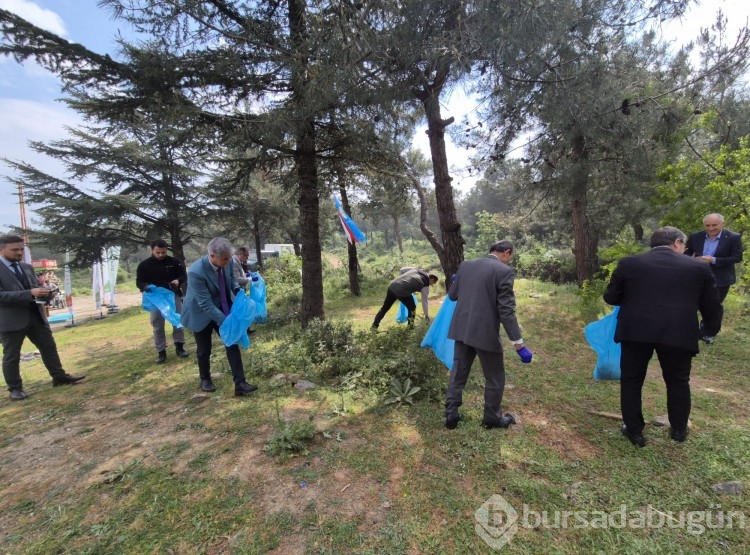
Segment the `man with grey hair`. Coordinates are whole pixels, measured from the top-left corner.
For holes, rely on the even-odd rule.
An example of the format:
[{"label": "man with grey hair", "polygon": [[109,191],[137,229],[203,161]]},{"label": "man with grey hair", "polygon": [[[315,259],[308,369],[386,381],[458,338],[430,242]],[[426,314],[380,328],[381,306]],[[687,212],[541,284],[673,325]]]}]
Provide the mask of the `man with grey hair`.
[{"label": "man with grey hair", "polygon": [[[229,313],[231,305],[231,293],[239,291],[239,286],[233,274],[232,265],[233,246],[226,238],[218,237],[210,241],[207,248],[208,254],[192,264],[188,272],[188,290],[184,301],[181,321],[183,325],[194,333],[200,378],[200,389],[205,392],[212,392],[216,390],[211,378],[210,365],[213,331],[217,332]],[[235,386],[235,396],[243,396],[256,390],[257,387],[246,382],[240,348],[236,344],[226,348],[226,353]]]},{"label": "man with grey hair", "polygon": [[699,326],[697,314],[700,310],[706,333],[715,334],[721,318],[720,306],[713,276],[707,264],[683,255],[687,236],[675,227],[663,227],[655,231],[650,238],[651,251],[620,260],[603,295],[605,302],[620,307],[614,339],[621,344],[621,368],[620,395],[623,423],[621,430],[631,443],[642,448],[646,443],[643,433],[645,423],[642,412],[642,388],[650,360],[655,350],[660,364],[667,391],[667,407],[672,439],[680,443],[687,439],[691,399],[689,383],[692,359],[699,351]]},{"label": "man with grey hair", "polygon": [[241,288],[245,288],[250,281],[250,280],[247,276],[246,264],[249,257],[249,249],[245,246],[241,246],[237,248],[233,258],[233,273],[238,284]]},{"label": "man with grey hair", "polygon": [[449,293],[450,300],[457,301],[447,337],[455,340],[453,364],[445,404],[445,425],[447,429],[455,429],[463,416],[457,411],[462,404],[462,393],[468,380],[473,361],[478,357],[485,377],[484,410],[482,425],[485,429],[506,428],[515,422],[513,415],[500,413],[505,383],[503,351],[499,335],[501,324],[523,363],[530,363],[533,355],[524,344],[515,312],[515,296],[513,291],[515,271],[508,265],[513,253],[513,245],[508,241],[500,241],[491,245],[487,256],[461,263]]},{"label": "man with grey hair", "polygon": [[[703,220],[704,230],[691,234],[686,243],[685,254],[692,256],[701,261],[708,264],[715,278],[720,304],[726,298],[730,286],[736,283],[735,264],[740,263],[743,257],[743,250],[740,234],[724,229],[725,219],[720,213],[712,213],[705,216]],[[715,336],[702,331],[702,336],[705,343],[710,344],[714,342]],[[716,332],[717,334],[721,327],[721,317]]]}]

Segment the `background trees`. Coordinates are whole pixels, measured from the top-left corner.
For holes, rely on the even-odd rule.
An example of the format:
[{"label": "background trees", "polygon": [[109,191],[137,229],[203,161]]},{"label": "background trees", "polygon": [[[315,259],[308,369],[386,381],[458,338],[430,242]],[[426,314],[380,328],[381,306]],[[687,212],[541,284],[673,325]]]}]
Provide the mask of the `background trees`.
[{"label": "background trees", "polygon": [[[62,77],[69,104],[87,117],[87,127],[71,131],[71,140],[37,146],[40,151],[67,162],[67,178],[45,175],[22,162],[10,161],[29,197],[46,219],[45,242],[57,248],[75,246],[82,264],[107,243],[141,244],[154,235],[166,235],[178,256],[190,241],[219,232],[241,242],[252,236],[256,250],[271,236],[302,246],[302,323],[323,315],[321,234],[328,222],[328,199],[335,190],[355,217],[361,213],[372,232],[379,223],[400,251],[404,236],[415,236],[417,227],[432,246],[447,277],[463,258],[466,237],[474,255],[484,250],[496,224],[498,234],[530,247],[536,243],[573,250],[579,285],[597,274],[599,248],[629,225],[638,239],[664,212],[653,200],[674,204],[675,216],[696,209],[692,182],[722,180],[724,193],[712,201],[730,202],[741,176],[730,168],[742,168],[747,104],[736,80],[746,70],[747,30],[727,41],[721,16],[695,43],[703,54],[695,68],[689,50],[671,51],[649,24],[681,14],[688,2],[656,0],[625,5],[604,1],[529,4],[378,0],[362,4],[325,0],[245,3],[227,0],[103,0],[102,4],[154,42],[123,46],[119,61],[95,53],[34,27],[7,11],[0,11],[3,36],[0,51],[20,61],[31,58]],[[485,177],[462,199],[453,190],[445,144],[446,132],[478,152],[474,170]],[[458,87],[466,87],[477,101],[476,115],[460,126],[444,115],[443,96]],[[418,112],[427,126],[434,191],[425,182],[424,163],[407,153]],[[358,294],[359,266],[356,246],[347,249],[351,293]],[[663,165],[662,185],[656,198],[656,173]],[[511,156],[519,141],[525,142],[521,159]]]}]

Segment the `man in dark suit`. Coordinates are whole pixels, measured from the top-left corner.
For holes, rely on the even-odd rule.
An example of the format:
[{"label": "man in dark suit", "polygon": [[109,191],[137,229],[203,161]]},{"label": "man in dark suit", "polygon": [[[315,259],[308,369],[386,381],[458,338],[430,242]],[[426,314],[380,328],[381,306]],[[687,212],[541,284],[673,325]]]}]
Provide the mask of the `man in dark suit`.
[{"label": "man in dark suit", "polygon": [[[231,293],[240,290],[232,270],[233,246],[226,238],[216,237],[208,243],[208,254],[192,264],[188,272],[188,287],[180,323],[194,333],[200,378],[201,391],[212,392],[216,390],[211,378],[210,365],[213,331],[217,332],[229,313],[231,305]],[[258,389],[255,385],[247,384],[239,346],[235,344],[225,349],[235,385],[235,396],[243,396]]]},{"label": "man in dark suit", "polygon": [[[162,239],[157,239],[150,242],[152,255],[139,264],[136,271],[136,285],[141,292],[150,290],[155,287],[159,287],[172,291],[175,296],[175,309],[178,315],[182,310],[182,288],[188,279],[183,262],[167,254],[167,243]],[[166,346],[165,319],[159,310],[155,310],[149,313],[157,355],[156,364],[165,364],[167,357]],[[189,356],[184,347],[184,328],[173,327],[172,334],[176,355],[181,358],[185,358]]]},{"label": "man in dark suit", "polygon": [[462,392],[467,382],[473,361],[478,355],[485,378],[484,413],[482,425],[486,428],[506,428],[516,422],[510,414],[501,415],[501,405],[505,382],[503,353],[498,331],[501,325],[524,362],[531,362],[531,352],[525,347],[515,313],[514,270],[508,265],[513,253],[513,245],[507,241],[499,241],[491,246],[489,254],[485,257],[461,263],[449,293],[449,298],[457,302],[447,337],[455,340],[454,359],[445,406],[445,427],[454,430],[463,416],[457,411],[462,403]]},{"label": "man in dark suit", "polygon": [[23,263],[24,249],[23,238],[15,235],[2,235],[0,239],[0,341],[3,346],[3,375],[9,390],[11,400],[19,401],[27,398],[20,374],[20,355],[23,342],[27,337],[39,350],[44,364],[53,380],[53,386],[67,385],[82,381],[86,376],[71,376],[64,371],[51,330],[48,323],[44,301],[50,294],[50,290],[40,286],[36,275],[31,265]]},{"label": "man in dark suit", "polygon": [[[709,264],[715,278],[719,297],[719,303],[723,303],[730,286],[736,283],[735,264],[740,263],[743,257],[743,251],[740,234],[724,229],[724,217],[716,212],[703,217],[704,231],[691,234],[687,241],[685,254]],[[702,336],[705,343],[710,344],[714,342],[715,334],[711,335],[703,331]],[[716,332],[717,334],[721,327],[721,317]]]},{"label": "man in dark suit", "polygon": [[641,393],[649,362],[655,350],[659,360],[667,391],[667,407],[672,439],[681,443],[687,439],[687,427],[691,406],[691,397],[689,384],[692,358],[698,353],[699,329],[697,313],[701,312],[706,332],[715,333],[720,321],[720,306],[713,276],[707,264],[682,255],[685,248],[686,235],[675,227],[665,227],[655,231],[650,238],[651,251],[623,258],[614,271],[602,298],[609,304],[620,306],[614,340],[621,343],[621,409],[624,423],[621,432],[637,447],[645,446]]}]

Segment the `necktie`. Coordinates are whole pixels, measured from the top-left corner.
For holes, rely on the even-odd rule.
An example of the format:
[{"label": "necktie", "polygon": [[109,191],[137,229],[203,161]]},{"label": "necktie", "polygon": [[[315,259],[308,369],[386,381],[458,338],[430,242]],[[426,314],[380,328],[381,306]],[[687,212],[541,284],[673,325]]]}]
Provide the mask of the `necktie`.
[{"label": "necktie", "polygon": [[10,264],[17,278],[24,288],[29,289],[30,285],[26,277],[16,262]]},{"label": "necktie", "polygon": [[221,308],[225,315],[228,315],[230,311],[228,301],[227,291],[223,268],[220,267],[218,270],[218,281],[220,296]]}]

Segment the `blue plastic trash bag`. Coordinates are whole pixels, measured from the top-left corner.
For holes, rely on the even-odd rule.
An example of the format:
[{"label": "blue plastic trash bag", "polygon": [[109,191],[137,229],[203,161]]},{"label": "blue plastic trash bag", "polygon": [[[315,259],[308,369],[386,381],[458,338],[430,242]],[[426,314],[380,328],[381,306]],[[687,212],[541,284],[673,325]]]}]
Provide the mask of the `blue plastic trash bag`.
[{"label": "blue plastic trash bag", "polygon": [[255,323],[265,323],[267,320],[267,292],[265,282],[260,274],[256,273],[252,273],[251,280],[250,298],[256,303]]},{"label": "blue plastic trash bag", "polygon": [[587,342],[598,355],[596,366],[594,370],[594,379],[599,380],[620,380],[621,376],[620,362],[621,354],[621,344],[615,343],[614,338],[617,321],[617,316],[620,306],[616,306],[612,312],[598,320],[585,326],[584,331]]},{"label": "blue plastic trash bag", "polygon": [[442,305],[437,314],[434,318],[420,346],[430,348],[438,358],[450,371],[453,366],[454,350],[455,340],[448,338],[448,332],[455,309],[456,301],[451,300],[449,297],[445,297]]},{"label": "blue plastic trash bag", "polygon": [[160,287],[151,287],[150,290],[143,292],[142,305],[142,309],[150,312],[159,311],[165,319],[175,328],[181,328],[183,327],[180,321],[180,315],[176,312],[175,295],[171,290]]},{"label": "blue plastic trash bag", "polygon": [[256,314],[256,303],[246,294],[241,289],[238,293],[231,307],[229,314],[219,328],[219,333],[222,341],[227,348],[238,343],[245,349],[249,348],[250,342],[247,331],[254,319]]},{"label": "blue plastic trash bag", "polygon": [[[396,315],[396,322],[402,324],[408,322],[408,309],[403,303],[399,302],[399,307],[398,311]],[[412,296],[414,300],[415,306],[417,305],[417,298],[415,293]]]}]

